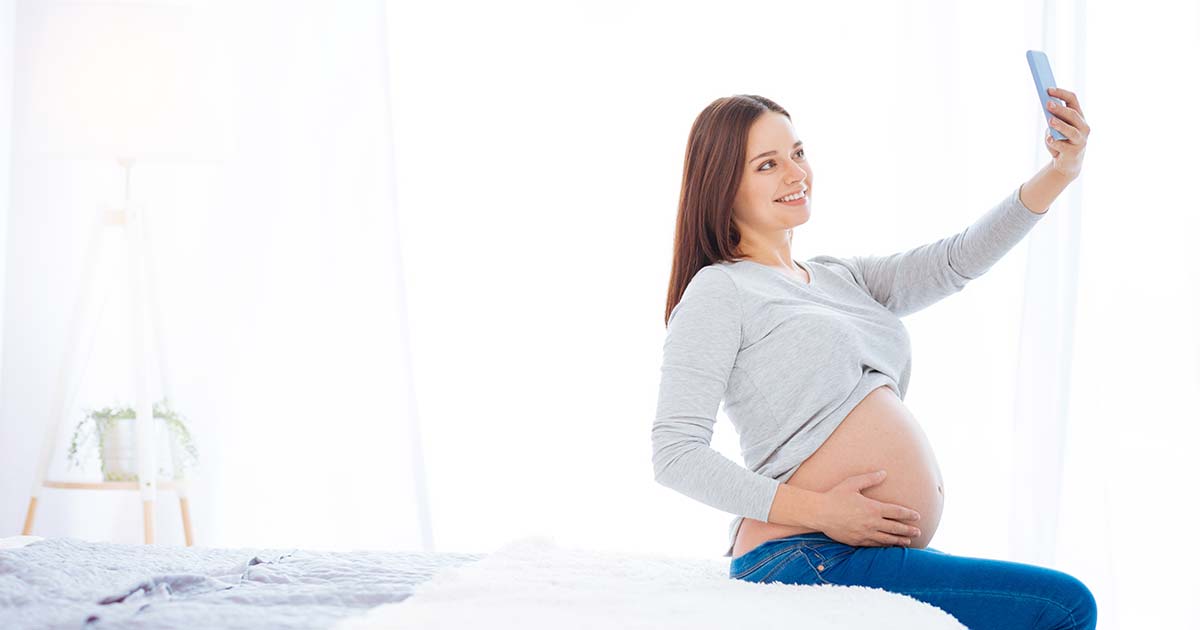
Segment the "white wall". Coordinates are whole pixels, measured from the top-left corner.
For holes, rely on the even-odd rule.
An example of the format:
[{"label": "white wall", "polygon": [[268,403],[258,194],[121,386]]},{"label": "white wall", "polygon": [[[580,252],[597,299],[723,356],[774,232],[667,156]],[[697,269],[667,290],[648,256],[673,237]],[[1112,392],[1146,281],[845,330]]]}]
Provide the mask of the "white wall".
[{"label": "white wall", "polygon": [[[11,206],[11,181],[12,129],[13,44],[15,37],[15,0],[0,0],[0,355],[3,348],[3,308],[6,284],[5,280],[9,210]],[[4,526],[0,525],[0,536],[5,532]],[[0,381],[4,374],[0,371]]]}]

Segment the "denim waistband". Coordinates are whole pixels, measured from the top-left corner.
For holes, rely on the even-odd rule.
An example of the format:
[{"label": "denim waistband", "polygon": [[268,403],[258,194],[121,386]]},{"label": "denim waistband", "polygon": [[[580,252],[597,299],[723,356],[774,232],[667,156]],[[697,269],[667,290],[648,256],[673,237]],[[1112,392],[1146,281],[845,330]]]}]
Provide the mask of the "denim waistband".
[{"label": "denim waistband", "polygon": [[811,532],[807,533],[803,533],[772,540],[767,542],[802,539],[811,539],[834,540],[823,532]]},{"label": "denim waistband", "polygon": [[836,542],[823,532],[811,532],[809,533],[803,533],[779,538],[766,541],[759,546],[792,541],[807,540],[829,541]]},{"label": "denim waistband", "polygon": [[808,532],[769,540],[762,543],[741,556],[731,560],[731,565],[736,565],[757,559],[760,555],[776,545],[803,541],[826,542],[838,542],[821,532]]}]

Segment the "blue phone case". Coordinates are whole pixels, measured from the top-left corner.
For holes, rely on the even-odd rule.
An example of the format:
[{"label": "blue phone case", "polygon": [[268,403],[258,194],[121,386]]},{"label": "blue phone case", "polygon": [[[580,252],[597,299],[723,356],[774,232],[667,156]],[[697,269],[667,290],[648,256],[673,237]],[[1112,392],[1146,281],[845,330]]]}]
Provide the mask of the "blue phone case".
[{"label": "blue phone case", "polygon": [[[1055,117],[1048,108],[1048,100],[1053,100],[1064,106],[1064,100],[1051,96],[1046,88],[1057,87],[1050,66],[1047,56],[1044,52],[1035,50],[1027,50],[1026,56],[1035,84],[1039,100],[1039,105],[1049,124],[1050,120]],[[1065,140],[1066,136],[1056,129],[1050,127],[1051,134],[1055,139]]]}]

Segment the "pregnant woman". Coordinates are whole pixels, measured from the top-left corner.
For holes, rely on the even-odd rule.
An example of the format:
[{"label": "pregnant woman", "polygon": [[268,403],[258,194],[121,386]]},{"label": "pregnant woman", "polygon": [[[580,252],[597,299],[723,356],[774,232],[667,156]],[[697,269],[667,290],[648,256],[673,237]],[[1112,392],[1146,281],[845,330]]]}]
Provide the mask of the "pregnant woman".
[{"label": "pregnant woman", "polygon": [[[862,585],[904,594],[944,609],[970,628],[1093,629],[1097,618],[1095,598],[1081,581],[1065,573],[1028,564],[951,555],[929,547],[943,511],[944,483],[930,443],[903,402],[911,371],[911,342],[900,318],[944,299],[987,271],[1037,224],[1053,200],[1079,175],[1089,129],[1074,93],[1052,87],[1050,94],[1068,103],[1050,110],[1066,140],[1045,139],[1053,161],[959,233],[891,256],[816,256],[797,262],[791,252],[792,229],[808,221],[813,203],[813,176],[804,147],[784,109],[769,99],[748,94],[716,99],[694,121],[687,143],[668,300],[658,405],[652,436],[655,481],[718,509],[738,515],[730,525],[727,552],[733,579],[767,583]],[[745,468],[709,447],[721,399],[738,433]],[[907,190],[919,190],[920,183],[908,177]]]}]

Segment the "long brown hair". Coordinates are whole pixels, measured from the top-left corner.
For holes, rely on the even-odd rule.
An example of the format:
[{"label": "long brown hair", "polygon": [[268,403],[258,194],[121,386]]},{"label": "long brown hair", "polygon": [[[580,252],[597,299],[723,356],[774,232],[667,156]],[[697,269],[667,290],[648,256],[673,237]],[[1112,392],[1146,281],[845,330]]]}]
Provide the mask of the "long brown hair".
[{"label": "long brown hair", "polygon": [[742,178],[749,128],[758,117],[769,110],[791,118],[790,114],[774,101],[761,96],[744,94],[718,98],[706,107],[696,118],[689,133],[686,147],[664,324],[669,322],[671,312],[679,302],[686,287],[696,273],[707,265],[740,257],[738,250],[741,235],[733,221],[733,202]]}]

